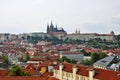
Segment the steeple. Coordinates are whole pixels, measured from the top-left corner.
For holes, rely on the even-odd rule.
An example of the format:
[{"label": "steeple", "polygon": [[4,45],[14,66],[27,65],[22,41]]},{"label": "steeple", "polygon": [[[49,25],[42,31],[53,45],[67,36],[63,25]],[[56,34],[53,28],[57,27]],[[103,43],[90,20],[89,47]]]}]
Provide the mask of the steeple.
[{"label": "steeple", "polygon": [[53,31],[54,26],[53,25],[52,20],[50,26],[50,31]]},{"label": "steeple", "polygon": [[112,35],[116,35],[115,34],[112,30],[110,34]]},{"label": "steeple", "polygon": [[75,34],[77,34],[77,30],[76,28]]},{"label": "steeple", "polygon": [[80,34],[80,30],[79,29],[78,34]]},{"label": "steeple", "polygon": [[49,25],[48,23],[47,25],[47,32],[48,34],[50,30]]}]

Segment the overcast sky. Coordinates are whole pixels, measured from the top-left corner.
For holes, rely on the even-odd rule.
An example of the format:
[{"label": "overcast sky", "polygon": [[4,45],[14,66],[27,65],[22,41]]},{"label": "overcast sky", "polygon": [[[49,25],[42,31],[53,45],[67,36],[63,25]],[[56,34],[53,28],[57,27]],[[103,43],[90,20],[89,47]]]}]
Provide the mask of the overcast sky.
[{"label": "overcast sky", "polygon": [[81,33],[88,33],[88,32],[92,33],[96,32],[97,33],[109,33],[112,29],[116,34],[120,34],[120,0],[0,0],[0,33],[20,33],[39,32],[46,32],[46,27],[47,23],[50,23],[52,19],[54,25],[58,24],[58,27],[63,27],[68,33],[72,33],[75,32],[76,29],[80,29]]}]

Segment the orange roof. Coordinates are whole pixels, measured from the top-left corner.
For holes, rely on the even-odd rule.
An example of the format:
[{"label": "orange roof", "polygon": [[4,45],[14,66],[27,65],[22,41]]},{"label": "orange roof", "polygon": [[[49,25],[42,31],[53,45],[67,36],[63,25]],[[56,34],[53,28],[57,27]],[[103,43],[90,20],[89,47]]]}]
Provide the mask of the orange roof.
[{"label": "orange roof", "polygon": [[50,35],[54,35],[55,33],[55,35],[62,34],[66,35],[68,33],[64,32],[49,32]]},{"label": "orange roof", "polygon": [[34,64],[27,64],[29,65],[25,66],[25,69],[33,69],[34,68]]},{"label": "orange roof", "polygon": [[[84,75],[84,76],[88,76],[88,72],[87,69],[88,67],[80,65],[78,66],[77,64],[78,70],[77,74]],[[73,69],[72,71],[72,67],[76,64],[72,64],[65,62],[64,61],[63,66],[64,64],[63,71],[70,72],[72,73]],[[59,69],[59,66],[56,66],[56,69]]]},{"label": "orange roof", "polygon": [[30,75],[37,75],[38,73],[36,70],[32,69],[23,69],[22,71],[28,72]]},{"label": "orange roof", "polygon": [[0,77],[0,80],[59,80],[59,79],[51,77],[47,77],[46,75],[46,77],[38,76],[15,76],[17,77],[13,76],[15,77],[10,76],[8,77]]},{"label": "orange roof", "polygon": [[44,61],[48,59],[45,58],[32,58],[28,61]]},{"label": "orange roof", "polygon": [[67,51],[63,52],[63,54],[83,54],[80,52],[74,52]]},{"label": "orange roof", "polygon": [[[103,80],[120,80],[120,72],[107,70],[96,68],[94,68],[95,72],[95,74],[94,78],[100,79]],[[76,66],[78,69],[77,74],[85,76],[89,76],[89,72],[88,69],[89,67],[88,66],[76,65]],[[69,72],[72,73],[72,69],[74,65],[75,64],[65,63],[67,62],[63,63],[63,71]],[[59,70],[59,65],[54,68],[58,70]]]},{"label": "orange roof", "polygon": [[[59,80],[59,79],[51,77],[52,75],[53,77],[53,72],[47,72],[40,76],[7,76],[9,72],[7,71],[9,70],[0,70],[0,80]],[[36,74],[36,71],[32,69],[23,69],[23,71],[26,71],[32,74]]]},{"label": "orange roof", "polygon": [[96,67],[95,72],[96,70],[96,75],[93,77],[101,79],[102,80],[120,80],[120,72],[107,70],[101,69],[97,69]]},{"label": "orange roof", "polygon": [[10,73],[9,72],[8,70],[0,70],[0,76],[6,76]]}]

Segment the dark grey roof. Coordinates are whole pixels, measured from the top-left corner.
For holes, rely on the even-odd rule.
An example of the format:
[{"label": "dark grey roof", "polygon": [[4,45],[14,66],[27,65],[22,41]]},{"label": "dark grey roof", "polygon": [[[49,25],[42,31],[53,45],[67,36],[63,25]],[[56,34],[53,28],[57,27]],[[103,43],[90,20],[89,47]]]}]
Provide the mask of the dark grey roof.
[{"label": "dark grey roof", "polygon": [[110,56],[106,57],[94,63],[94,65],[100,65],[98,66],[108,67],[106,66],[110,65],[110,63],[114,60],[115,56]]}]

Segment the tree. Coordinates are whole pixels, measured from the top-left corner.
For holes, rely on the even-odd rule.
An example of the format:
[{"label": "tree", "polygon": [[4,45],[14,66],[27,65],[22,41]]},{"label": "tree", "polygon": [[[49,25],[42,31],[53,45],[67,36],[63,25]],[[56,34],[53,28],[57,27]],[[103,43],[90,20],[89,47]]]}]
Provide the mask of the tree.
[{"label": "tree", "polygon": [[10,76],[21,76],[21,68],[19,66],[15,65],[11,67],[13,68],[10,69]]},{"label": "tree", "polygon": [[65,56],[64,55],[61,59],[62,62],[66,61],[67,62],[76,64],[78,62],[74,59],[70,59]]},{"label": "tree", "polygon": [[99,55],[99,60],[103,58],[107,57],[107,54],[100,52],[102,53],[98,53]]},{"label": "tree", "polygon": [[80,51],[85,55],[83,56],[90,56],[90,53],[87,53],[84,49]]},{"label": "tree", "polygon": [[67,57],[65,56],[64,55],[61,59],[62,62],[67,61]]},{"label": "tree", "polygon": [[25,40],[25,38],[26,37],[22,36],[22,39]]},{"label": "tree", "polygon": [[99,58],[99,57],[98,53],[92,53],[91,56],[91,61],[92,63],[96,62]]},{"label": "tree", "polygon": [[84,59],[81,63],[81,64],[89,66],[90,65],[92,65],[91,61],[87,59],[85,61]]},{"label": "tree", "polygon": [[78,62],[74,59],[72,59],[71,58],[70,63],[72,63],[76,64]]},{"label": "tree", "polygon": [[93,53],[91,54],[91,58],[92,59],[88,60],[87,59],[82,61],[81,64],[85,65],[89,65],[88,66],[93,64],[95,62],[103,58],[107,57],[107,54],[101,52],[99,53]]},{"label": "tree", "polygon": [[0,59],[3,59],[5,62],[6,63],[10,62],[9,61],[8,57],[6,56],[0,56]]},{"label": "tree", "polygon": [[10,62],[9,61],[8,57],[6,56],[3,57],[6,63]]},{"label": "tree", "polygon": [[30,59],[30,57],[28,53],[24,56],[26,57],[22,60],[26,62]]},{"label": "tree", "polygon": [[29,76],[29,73],[21,70],[21,67],[17,65],[13,65],[11,69],[10,70],[10,74],[8,75],[13,76]]},{"label": "tree", "polygon": [[91,56],[91,62],[93,63],[103,58],[107,57],[107,54],[100,52],[102,53],[92,53]]}]

